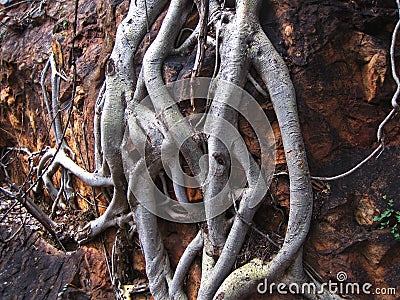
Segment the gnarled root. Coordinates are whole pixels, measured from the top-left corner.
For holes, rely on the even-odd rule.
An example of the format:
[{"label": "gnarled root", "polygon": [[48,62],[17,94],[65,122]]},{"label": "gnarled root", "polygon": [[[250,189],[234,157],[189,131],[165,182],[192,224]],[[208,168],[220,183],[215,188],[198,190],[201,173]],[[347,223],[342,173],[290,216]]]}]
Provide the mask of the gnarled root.
[{"label": "gnarled root", "polygon": [[[215,43],[219,61],[218,86],[210,88],[214,95],[204,129],[208,135],[208,144],[201,148],[195,138],[197,132],[184,117],[165,84],[161,73],[164,60],[172,53],[176,54],[183,53],[185,49],[174,49],[175,41],[190,11],[190,3],[186,0],[172,0],[170,6],[157,36],[146,52],[139,78],[135,76],[134,56],[148,29],[165,6],[166,0],[131,1],[127,17],[119,25],[114,48],[106,67],[106,79],[96,107],[95,126],[96,148],[96,170],[103,170],[102,174],[89,173],[75,165],[62,149],[58,152],[51,150],[44,156],[39,166],[40,174],[46,163],[52,159],[43,176],[46,186],[53,197],[57,197],[57,191],[50,180],[60,165],[92,186],[113,188],[112,201],[104,214],[84,227],[81,237],[81,243],[87,241],[111,226],[117,226],[134,216],[145,260],[150,290],[155,299],[185,299],[184,282],[193,259],[203,250],[203,272],[198,299],[227,298],[238,298],[250,293],[261,280],[284,280],[288,278],[301,282],[308,280],[304,274],[302,263],[302,247],[310,225],[312,206],[312,196],[309,172],[298,118],[294,89],[286,66],[262,30],[258,18],[261,0],[236,0],[236,13],[224,10],[216,0],[196,2],[202,13],[198,27],[181,47],[186,48],[200,33],[196,66],[200,65],[204,50],[208,6],[213,17],[211,21],[217,32]],[[241,148],[237,143],[238,137],[230,137],[230,144],[225,143],[219,138],[225,134],[226,124],[237,131],[238,113],[235,109],[240,101],[240,96],[236,95],[233,86],[243,87],[248,79],[250,65],[254,67],[266,85],[274,107],[280,128],[285,151],[290,181],[290,208],[288,226],[283,244],[271,261],[266,263],[256,259],[231,272],[259,204],[255,199],[263,199],[267,188],[263,172],[245,146]],[[153,181],[160,173],[169,170],[173,179],[179,176],[180,169],[179,160],[171,160],[164,166],[161,160],[162,150],[167,150],[177,144],[180,152],[202,189],[207,223],[206,231],[202,229],[186,249],[174,273],[171,268],[157,223],[156,211],[164,208],[156,198]],[[232,191],[226,190],[232,160],[238,161],[245,173],[246,186]],[[217,196],[230,205],[240,198],[240,203],[229,231],[225,213],[215,214],[215,200]],[[172,183],[179,202],[188,202],[184,188],[178,184]],[[208,150],[208,174],[201,173],[200,162],[204,149]],[[154,112],[140,103],[147,90]],[[163,177],[164,194],[168,193]]]},{"label": "gnarled root", "polygon": [[123,169],[123,164],[121,154],[121,147],[123,139],[125,127],[124,119],[126,106],[133,97],[136,84],[134,73],[133,58],[135,53],[147,30],[147,21],[146,16],[153,22],[165,5],[165,1],[151,1],[147,3],[149,8],[148,12],[144,1],[136,2],[132,1],[130,7],[127,17],[122,21],[118,28],[115,45],[112,53],[106,67],[106,88],[104,94],[104,102],[101,115],[100,124],[101,122],[100,131],[103,161],[103,165],[107,165],[110,172],[114,187],[114,191],[110,205],[103,216],[87,225],[85,228],[90,228],[89,237],[92,237],[99,233],[111,224],[116,223],[112,220],[128,210],[127,193],[127,185]]}]

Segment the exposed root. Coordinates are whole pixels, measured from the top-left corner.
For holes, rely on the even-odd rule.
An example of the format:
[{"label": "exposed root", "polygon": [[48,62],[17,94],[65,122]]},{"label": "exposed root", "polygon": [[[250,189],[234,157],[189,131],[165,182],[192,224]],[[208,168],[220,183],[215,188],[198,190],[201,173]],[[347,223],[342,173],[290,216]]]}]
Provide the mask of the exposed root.
[{"label": "exposed root", "polygon": [[[249,29],[255,26],[254,20],[250,16],[255,14],[252,8],[238,2],[237,13],[234,19],[226,27],[222,32],[221,57],[221,72],[217,77],[239,86],[243,86],[246,80],[246,76],[248,71],[249,58],[247,35]],[[225,225],[224,216],[222,215],[215,218],[208,219],[209,236],[212,247],[213,254],[223,247],[220,258],[217,261],[211,273],[201,284],[198,297],[200,299],[209,299],[215,292],[223,280],[229,273],[240,250],[243,243],[248,228],[240,221],[239,216],[235,221],[225,244]],[[221,194],[221,191],[227,181],[227,173],[229,169],[228,161],[230,161],[229,152],[225,145],[217,138],[226,133],[217,132],[225,129],[223,123],[219,123],[214,121],[209,124],[213,128],[212,132],[214,136],[210,136],[208,145],[209,161],[211,176],[210,185],[207,189],[206,199],[212,199],[213,195]],[[233,105],[232,101],[237,101],[229,89],[229,85],[224,86],[218,86],[210,111],[210,115],[215,115],[237,127],[237,113],[228,104]],[[241,207],[245,207],[251,198],[253,190],[249,190],[242,198]],[[250,223],[257,208],[253,208],[246,212],[241,212]],[[212,205],[206,203],[206,213],[212,211]],[[255,181],[251,178],[248,178],[249,186]],[[226,197],[229,195],[222,195]]]},{"label": "exposed root", "polygon": [[61,166],[67,170],[87,184],[94,187],[104,187],[113,186],[113,183],[110,177],[105,177],[100,175],[96,173],[91,173],[78,166],[77,164],[66,155],[64,151],[58,151],[56,154],[56,149],[49,149],[46,153],[42,158],[39,164],[38,171],[38,175],[41,176],[46,163],[50,160],[52,160],[51,166],[47,168],[47,171],[45,171],[43,177],[45,182],[49,183],[49,189],[55,189],[51,181],[51,178],[55,171],[57,171],[58,167]]},{"label": "exposed root", "polygon": [[106,230],[111,227],[119,227],[131,218],[131,214],[127,214],[128,208],[124,207],[116,206],[115,202],[111,202],[104,213],[99,217],[85,225],[78,233],[77,239],[80,244],[84,244],[90,241]]},{"label": "exposed root", "polygon": [[200,230],[196,236],[188,246],[180,259],[175,271],[172,281],[170,285],[169,295],[170,299],[186,299],[186,298],[182,289],[183,284],[186,276],[194,259],[199,253],[203,247],[203,234]]},{"label": "exposed root", "polygon": [[171,136],[177,145],[182,145],[181,152],[193,173],[196,175],[201,173],[199,165],[199,161],[202,154],[198,146],[193,139],[186,140],[186,137],[190,137],[194,136],[194,132],[184,120],[176,104],[165,87],[161,72],[162,62],[173,50],[173,42],[179,34],[179,28],[183,25],[190,8],[188,1],[178,0],[173,0],[170,5],[170,8],[155,40],[146,52],[143,63],[144,73],[144,78],[149,95],[156,112],[160,117],[167,128],[175,128],[170,132]]},{"label": "exposed root", "polygon": [[[94,132],[95,148],[94,152],[95,156],[95,170],[99,172],[102,171],[104,172],[103,165],[102,166],[103,160],[103,152],[100,141],[101,141],[101,119],[102,111],[104,106],[104,102],[105,98],[104,99],[105,87],[106,87],[105,83],[104,83],[101,88],[97,99],[95,107],[94,124]],[[103,173],[105,175],[109,175],[104,173]]]},{"label": "exposed root", "polygon": [[[165,251],[157,223],[157,217],[146,209],[141,203],[136,201],[133,193],[129,192],[128,198],[132,208],[135,212],[135,220],[143,253],[146,261],[146,273],[149,280],[149,287],[152,294],[155,299],[168,299],[168,286],[172,279],[172,274],[168,257]],[[145,192],[148,197],[151,198],[153,193],[151,187],[148,186],[149,183],[144,182],[139,186],[134,187],[135,172],[133,172],[129,180],[130,190],[140,190],[141,192]]]},{"label": "exposed root", "polygon": [[209,0],[195,0],[196,5],[198,9],[199,15],[199,21],[198,25],[199,29],[198,41],[196,57],[191,76],[191,105],[194,112],[195,107],[193,91],[194,87],[193,86],[194,78],[199,76],[201,67],[203,63],[207,38],[207,34],[209,6]]},{"label": "exposed root", "polygon": [[[148,10],[143,0],[137,3],[132,0],[127,17],[122,21],[118,28],[115,45],[110,58],[107,64],[106,72],[105,93],[99,99],[97,108],[100,114],[101,109],[100,126],[97,126],[97,132],[100,131],[102,149],[97,149],[98,156],[103,158],[102,167],[107,167],[111,175],[114,191],[111,202],[105,213],[96,220],[89,223],[85,228],[87,239],[92,238],[107,228],[115,223],[115,217],[128,210],[127,193],[127,185],[123,169],[123,164],[120,150],[123,139],[125,126],[124,121],[126,105],[133,99],[136,84],[136,80],[133,75],[134,72],[133,59],[139,45],[148,30],[148,21],[153,22],[160,13],[167,1],[147,1]],[[96,166],[100,166],[99,161]]]},{"label": "exposed root", "polygon": [[[66,153],[67,147],[64,141],[58,106],[59,83],[62,77],[57,70],[52,56],[46,65],[42,77],[43,94],[54,134],[60,149],[47,151],[39,163],[38,172],[52,198],[59,200],[60,193],[69,190],[69,180],[63,180],[58,191],[51,180],[61,166],[64,179],[73,174],[91,186],[113,189],[111,202],[104,214],[84,227],[79,236],[80,243],[86,242],[110,227],[118,227],[134,218],[145,259],[150,291],[155,299],[187,299],[184,288],[185,280],[194,259],[202,251],[202,276],[198,299],[231,299],[243,297],[252,291],[262,279],[302,282],[310,281],[302,267],[302,247],[309,229],[313,203],[309,171],[299,123],[294,90],[287,67],[263,31],[258,19],[261,0],[237,0],[235,12],[228,10],[216,0],[196,0],[200,21],[187,40],[181,43],[179,35],[190,12],[191,4],[188,0],[172,0],[158,34],[146,52],[139,76],[135,76],[135,54],[149,29],[166,5],[167,0],[148,0],[143,1],[131,1],[127,16],[118,27],[114,49],[106,66],[106,78],[95,107],[95,152],[96,172],[90,173],[76,165]],[[235,109],[242,97],[236,94],[234,87],[243,87],[248,79],[264,97],[271,97],[280,128],[288,167],[290,183],[290,207],[287,231],[282,245],[278,245],[266,236],[279,250],[269,263],[255,259],[233,271],[237,257],[241,250],[254,216],[268,188],[268,178],[243,143],[241,137],[230,135],[226,128],[238,130],[238,113]],[[175,272],[172,271],[157,223],[157,214],[161,210],[174,220],[176,212],[169,210],[163,199],[158,199],[153,182],[160,175],[164,196],[168,196],[167,180],[162,173],[170,176],[175,194],[181,207],[190,203],[183,185],[185,178],[180,165],[180,153],[189,168],[194,180],[202,190],[207,221],[181,257]],[[185,118],[170,90],[165,85],[162,73],[163,64],[168,55],[185,55],[197,39],[198,45],[192,79],[200,73],[207,40],[216,47],[216,64],[214,74],[217,83],[208,87],[207,105],[208,115],[193,127],[190,118]],[[230,186],[229,178],[234,161],[239,164],[243,174],[243,186]],[[229,221],[224,213],[215,214],[220,203],[234,205],[234,217]],[[50,67],[52,71],[52,96],[50,102],[44,87],[44,76]],[[248,72],[253,66],[267,88],[266,92]],[[215,41],[207,37],[209,24],[215,29]],[[206,167],[200,164],[204,152],[208,154]],[[197,132],[198,125],[205,120],[204,132]],[[327,293],[324,299],[340,299]],[[189,100],[194,105],[193,85]],[[150,102],[143,105],[142,100],[148,95]],[[165,153],[168,159],[161,159]],[[176,47],[176,39],[181,46]]]},{"label": "exposed root", "polygon": [[266,265],[256,261],[246,265],[229,275],[225,281],[227,286],[234,285],[243,274],[248,274],[251,279],[241,283],[236,293],[240,295],[248,293],[252,290],[257,282],[263,278],[274,279],[282,277],[285,271],[290,265],[303,243],[308,232],[311,217],[312,197],[310,178],[300,130],[293,87],[287,69],[279,55],[275,51],[270,42],[260,27],[254,37],[255,54],[253,61],[255,68],[260,74],[267,87],[273,103],[280,127],[289,171],[290,183],[290,209],[288,227],[283,245],[273,260]]}]

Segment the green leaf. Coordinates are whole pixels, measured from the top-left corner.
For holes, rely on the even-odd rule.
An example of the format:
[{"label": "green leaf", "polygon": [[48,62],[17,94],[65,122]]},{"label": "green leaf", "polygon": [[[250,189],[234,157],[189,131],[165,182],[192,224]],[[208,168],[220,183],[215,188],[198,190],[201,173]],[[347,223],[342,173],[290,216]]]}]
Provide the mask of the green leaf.
[{"label": "green leaf", "polygon": [[382,213],[381,217],[383,218],[387,218],[391,216],[392,211],[388,209],[387,211],[386,209],[386,211]]},{"label": "green leaf", "polygon": [[385,201],[387,199],[387,195],[383,195],[382,197]]}]

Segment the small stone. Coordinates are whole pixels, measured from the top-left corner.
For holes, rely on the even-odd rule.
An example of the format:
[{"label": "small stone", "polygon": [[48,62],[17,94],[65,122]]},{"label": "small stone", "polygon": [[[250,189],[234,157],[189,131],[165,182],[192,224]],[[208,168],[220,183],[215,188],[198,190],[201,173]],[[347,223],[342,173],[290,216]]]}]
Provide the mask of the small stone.
[{"label": "small stone", "polygon": [[370,199],[368,195],[364,195],[362,199],[359,202],[357,208],[355,212],[355,218],[358,224],[362,226],[369,226],[373,225],[374,221],[373,220],[374,216],[378,215],[379,211],[375,205],[374,200]]}]

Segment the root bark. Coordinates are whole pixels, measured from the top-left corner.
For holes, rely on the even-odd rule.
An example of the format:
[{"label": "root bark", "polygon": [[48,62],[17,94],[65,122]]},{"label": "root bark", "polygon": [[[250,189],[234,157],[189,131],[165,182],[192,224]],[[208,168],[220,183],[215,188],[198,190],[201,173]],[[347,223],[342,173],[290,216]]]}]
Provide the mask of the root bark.
[{"label": "root bark", "polygon": [[[118,27],[114,48],[106,66],[106,78],[96,103],[95,120],[95,150],[96,172],[90,173],[79,167],[63,151],[49,150],[39,165],[39,173],[51,195],[55,197],[58,193],[51,180],[59,166],[78,177],[93,187],[113,187],[112,200],[105,213],[85,227],[80,241],[85,242],[112,226],[118,226],[133,214],[146,263],[146,270],[150,290],[155,299],[186,299],[184,284],[186,276],[195,257],[203,253],[202,278],[197,299],[235,299],[250,293],[260,281],[266,278],[270,281],[281,279],[286,275],[298,282],[305,280],[302,263],[302,247],[309,229],[312,209],[312,195],[309,171],[299,122],[294,89],[286,66],[261,27],[258,14],[262,0],[237,0],[235,10],[227,9],[216,0],[202,0],[196,2],[200,15],[199,24],[186,41],[174,48],[192,7],[188,0],[172,0],[157,36],[146,51],[139,77],[135,77],[135,54],[147,31],[167,4],[167,0],[148,0],[144,1],[131,1],[128,14]],[[244,87],[248,79],[262,89],[248,72],[252,66],[266,86],[275,110],[282,137],[290,179],[290,209],[287,229],[283,244],[271,261],[267,262],[255,259],[235,270],[234,266],[258,207],[252,200],[263,196],[267,188],[262,171],[250,153],[237,146],[234,141],[227,146],[218,137],[225,134],[226,122],[238,131],[238,113],[233,107],[240,101],[231,86]],[[160,173],[171,173],[173,179],[178,178],[181,166],[177,158],[163,166],[161,152],[177,146],[191,172],[201,187],[207,221],[182,256],[175,271],[171,268],[154,212],[158,209],[153,186],[147,179],[155,180]],[[184,55],[198,38],[197,56],[192,79],[199,74],[205,51],[208,26],[213,26],[218,32],[214,43],[218,66],[215,71],[217,82],[205,124],[206,137],[200,137],[183,113],[165,85],[162,73],[163,62],[170,55]],[[52,75],[53,88],[51,105],[47,105],[49,113],[56,120],[52,126],[59,146],[64,142],[60,134],[62,126],[57,114],[59,76],[53,68]],[[228,184],[232,159],[237,160],[245,171],[247,186],[238,192],[223,189]],[[240,202],[231,227],[227,232],[228,221],[224,213],[214,216],[215,200]],[[188,202],[183,185],[174,183],[175,194],[181,203]],[[200,164],[204,149],[208,156],[208,168],[205,173]],[[151,109],[140,104],[147,93],[151,103]],[[138,200],[138,195],[145,196],[148,207]],[[141,176],[148,171],[149,177]]]}]

